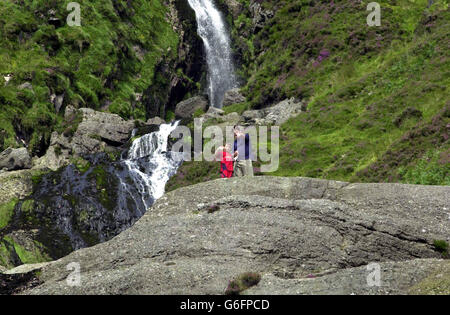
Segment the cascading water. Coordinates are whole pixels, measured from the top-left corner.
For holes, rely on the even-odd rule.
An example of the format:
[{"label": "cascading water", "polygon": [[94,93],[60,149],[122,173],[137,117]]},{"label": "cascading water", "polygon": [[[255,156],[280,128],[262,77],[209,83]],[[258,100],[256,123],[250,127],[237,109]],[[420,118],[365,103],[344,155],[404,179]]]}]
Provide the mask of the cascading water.
[{"label": "cascading water", "polygon": [[221,14],[216,8],[211,0],[188,0],[191,7],[195,12],[198,26],[198,35],[202,38],[205,47],[208,67],[208,79],[209,83],[208,90],[211,106],[221,108],[223,101],[225,92],[237,86],[234,70],[230,45],[230,39],[225,26],[224,20]]},{"label": "cascading water", "polygon": [[[182,161],[182,153],[176,153],[168,151],[168,142],[171,132],[177,127],[178,123],[161,125],[159,130],[145,135],[135,140],[129,149],[120,160],[114,162],[104,153],[98,153],[84,157],[90,168],[85,169],[73,164],[51,173],[44,175],[30,198],[33,209],[34,220],[28,228],[39,229],[41,234],[38,238],[42,244],[55,251],[53,258],[58,258],[74,250],[106,241],[133,225],[157,199],[163,196],[166,184],[170,177],[175,174]],[[18,213],[28,213],[30,206],[24,208],[24,200],[18,203]]]},{"label": "cascading water", "polygon": [[[128,152],[128,156],[123,161],[127,169],[125,178],[121,180],[119,195],[120,203],[125,206],[129,203],[125,200],[131,196],[136,205],[144,211],[152,205],[155,200],[163,196],[166,183],[178,168],[180,160],[175,157],[173,152],[167,152],[168,140],[171,132],[176,129],[178,122],[171,124],[162,124],[159,131],[145,135],[135,140]],[[131,192],[137,188],[137,194]]]}]

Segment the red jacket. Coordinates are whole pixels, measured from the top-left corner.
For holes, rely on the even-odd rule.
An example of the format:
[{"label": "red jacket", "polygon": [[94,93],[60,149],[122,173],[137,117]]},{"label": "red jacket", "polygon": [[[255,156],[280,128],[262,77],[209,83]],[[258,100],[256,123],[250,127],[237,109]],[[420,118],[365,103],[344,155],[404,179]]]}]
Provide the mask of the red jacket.
[{"label": "red jacket", "polygon": [[223,154],[222,159],[220,163],[220,170],[221,178],[231,178],[233,174],[233,158],[231,154],[227,152],[224,151]]}]

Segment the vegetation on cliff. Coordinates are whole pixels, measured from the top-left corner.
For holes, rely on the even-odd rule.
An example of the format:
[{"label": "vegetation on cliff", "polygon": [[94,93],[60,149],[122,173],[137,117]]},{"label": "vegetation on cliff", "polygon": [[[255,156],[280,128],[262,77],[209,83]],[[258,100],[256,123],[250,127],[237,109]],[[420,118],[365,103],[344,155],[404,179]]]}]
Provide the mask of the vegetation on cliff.
[{"label": "vegetation on cliff", "polygon": [[[0,151],[9,146],[22,146],[20,138],[27,144],[33,155],[43,155],[48,145],[51,132],[64,122],[59,112],[67,105],[106,110],[126,118],[145,119],[152,116],[150,102],[155,102],[160,98],[167,101],[167,87],[170,83],[171,76],[164,77],[161,68],[171,62],[175,66],[181,37],[175,30],[166,1],[160,0],[113,1],[109,0],[93,1],[79,1],[81,8],[81,27],[70,27],[65,20],[70,13],[67,9],[68,0],[45,0],[23,1],[6,0],[0,3]],[[189,79],[180,67],[171,71]],[[12,74],[11,80],[6,84],[3,77]]]},{"label": "vegetation on cliff", "polygon": [[[247,109],[270,106],[286,98],[292,97],[309,101],[307,110],[281,126],[280,168],[273,175],[288,176],[302,176],[350,181],[379,182],[400,182],[416,184],[450,185],[450,169],[450,112],[449,93],[450,79],[448,23],[450,18],[447,1],[408,0],[378,1],[381,7],[381,26],[368,27],[367,22],[367,4],[372,1],[312,1],[308,0],[272,1],[240,0],[242,11],[238,18],[228,15],[234,42],[247,102],[235,105],[233,109],[241,112]],[[259,2],[262,11],[273,11],[273,18],[269,19],[261,30],[255,30],[253,8]],[[182,185],[187,184],[186,178],[195,178],[195,182],[201,181],[201,171],[190,163],[180,169]],[[220,0],[224,8],[228,1]],[[179,187],[171,181],[170,186]],[[207,173],[203,178],[212,177]]]}]

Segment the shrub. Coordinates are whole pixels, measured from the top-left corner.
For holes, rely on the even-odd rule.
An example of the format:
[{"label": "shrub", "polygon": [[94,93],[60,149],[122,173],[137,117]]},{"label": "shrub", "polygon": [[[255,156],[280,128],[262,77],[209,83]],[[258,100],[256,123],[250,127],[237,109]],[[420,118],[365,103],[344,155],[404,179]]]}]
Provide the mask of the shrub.
[{"label": "shrub", "polygon": [[261,275],[258,273],[252,272],[248,272],[242,274],[237,278],[229,282],[228,286],[225,292],[226,295],[238,295],[245,290],[249,289],[251,287],[255,286],[259,283],[261,279]]},{"label": "shrub", "polygon": [[171,121],[175,120],[175,113],[172,111],[167,111],[165,119],[167,122],[171,122]]},{"label": "shrub", "polygon": [[448,258],[449,254],[449,245],[446,241],[442,240],[435,240],[433,243],[434,247],[437,252],[441,253],[444,258]]},{"label": "shrub", "polygon": [[207,212],[211,214],[219,211],[220,209],[221,208],[217,205],[211,205],[207,208]]}]

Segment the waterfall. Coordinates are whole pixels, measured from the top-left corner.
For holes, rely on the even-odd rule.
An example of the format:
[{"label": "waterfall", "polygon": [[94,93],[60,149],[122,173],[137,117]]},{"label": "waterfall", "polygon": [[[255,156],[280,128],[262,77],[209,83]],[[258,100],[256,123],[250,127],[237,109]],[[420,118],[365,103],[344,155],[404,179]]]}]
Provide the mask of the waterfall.
[{"label": "waterfall", "polygon": [[205,47],[208,67],[208,93],[212,107],[221,108],[223,101],[225,92],[233,88],[237,87],[230,45],[230,39],[222,15],[216,8],[211,0],[188,0],[191,7],[195,12],[198,26],[198,35],[202,38]]},{"label": "waterfall", "polygon": [[[53,172],[43,175],[39,184],[30,197],[34,202],[33,212],[37,218],[42,218],[42,221],[36,221],[36,228],[51,226],[53,235],[62,236],[57,241],[69,243],[66,248],[71,250],[82,248],[101,242],[107,241],[132,225],[141,218],[153,203],[164,194],[166,183],[176,172],[182,161],[182,153],[169,152],[169,139],[171,132],[177,127],[178,123],[160,125],[159,131],[153,132],[136,139],[128,150],[119,161],[112,162],[106,153],[98,153],[84,156],[90,167],[86,170],[80,170],[76,165],[72,164],[61,169],[57,172]],[[17,205],[22,210],[23,200]],[[51,242],[45,246],[53,246]],[[51,225],[45,220],[51,220]]]},{"label": "waterfall", "polygon": [[172,131],[177,128],[178,122],[171,124],[162,124],[159,131],[147,134],[135,140],[129,150],[126,159],[121,160],[127,170],[120,176],[119,199],[119,204],[124,207],[128,207],[130,197],[133,200],[140,212],[144,212],[158,199],[164,195],[166,183],[176,171],[180,163],[181,159],[173,156],[178,153],[167,152],[168,139]]}]

